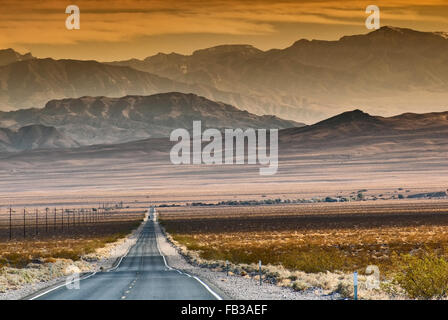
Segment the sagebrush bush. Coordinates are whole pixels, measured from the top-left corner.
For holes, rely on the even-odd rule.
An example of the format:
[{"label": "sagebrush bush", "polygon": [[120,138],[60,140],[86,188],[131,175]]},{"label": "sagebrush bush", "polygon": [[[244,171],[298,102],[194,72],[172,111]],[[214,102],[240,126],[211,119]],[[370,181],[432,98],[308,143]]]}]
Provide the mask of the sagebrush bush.
[{"label": "sagebrush bush", "polygon": [[295,281],[291,284],[291,288],[296,291],[304,291],[308,289],[310,287],[305,282],[299,281]]},{"label": "sagebrush bush", "polygon": [[342,282],[339,282],[335,291],[341,295],[341,297],[346,298],[351,298],[353,295],[353,287],[350,283],[345,281],[340,281]]},{"label": "sagebrush bush", "polygon": [[448,261],[444,258],[432,253],[428,253],[421,257],[410,255],[402,255],[399,263],[400,267],[400,272],[395,275],[394,280],[398,284],[404,289],[410,298],[419,299],[439,299],[447,296],[448,292]]}]

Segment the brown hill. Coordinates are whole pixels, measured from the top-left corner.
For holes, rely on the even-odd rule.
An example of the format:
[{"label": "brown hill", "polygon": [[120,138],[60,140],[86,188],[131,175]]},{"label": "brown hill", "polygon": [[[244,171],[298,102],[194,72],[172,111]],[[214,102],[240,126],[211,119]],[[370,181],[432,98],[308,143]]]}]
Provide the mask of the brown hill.
[{"label": "brown hill", "polygon": [[280,135],[280,140],[282,144],[297,148],[314,148],[318,149],[335,148],[343,148],[348,149],[361,146],[388,145],[388,149],[393,146],[398,147],[411,147],[417,145],[432,147],[437,150],[437,145],[441,145],[445,144],[444,140],[448,137],[448,112],[420,114],[407,113],[389,118],[377,116],[372,116],[359,110],[354,111],[346,112],[310,126],[281,130]]},{"label": "brown hill", "polygon": [[85,97],[74,99],[53,100],[47,103],[44,109],[29,109],[0,113],[0,126],[16,128],[31,124],[40,124],[55,127],[72,139],[84,145],[103,143],[114,143],[144,139],[150,137],[168,137],[171,131],[177,128],[183,128],[190,129],[194,120],[201,120],[204,128],[208,127],[215,128],[285,128],[301,126],[303,124],[278,118],[274,116],[258,116],[223,103],[212,101],[196,95],[173,92],[148,96],[127,96],[119,98],[99,97]]},{"label": "brown hill", "polygon": [[55,128],[41,125],[32,125],[23,127],[16,131],[4,128],[0,128],[0,151],[19,151],[39,149],[68,148],[72,148],[80,146],[77,142],[67,137]]}]

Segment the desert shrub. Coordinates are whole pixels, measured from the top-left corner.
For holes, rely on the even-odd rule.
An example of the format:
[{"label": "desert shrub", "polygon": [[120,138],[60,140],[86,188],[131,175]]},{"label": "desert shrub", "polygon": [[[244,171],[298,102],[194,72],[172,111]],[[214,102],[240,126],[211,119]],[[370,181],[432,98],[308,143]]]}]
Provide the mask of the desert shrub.
[{"label": "desert shrub", "polygon": [[404,289],[410,298],[419,299],[439,299],[445,297],[448,293],[448,261],[445,259],[434,254],[426,254],[421,257],[411,255],[402,255],[399,263],[400,267],[400,272],[395,275],[394,280],[398,284]]},{"label": "desert shrub", "polygon": [[339,270],[344,269],[345,264],[349,259],[343,255],[343,254],[340,250],[333,248],[322,248],[318,246],[307,246],[289,258],[291,259],[284,259],[283,263],[288,269],[299,270],[309,273],[314,273]]},{"label": "desert shrub", "polygon": [[353,287],[350,283],[342,281],[340,282],[339,282],[335,291],[335,292],[340,294],[342,298],[348,298],[352,297],[353,293]]},{"label": "desert shrub", "polygon": [[291,284],[291,288],[295,291],[304,291],[308,289],[309,287],[306,283],[299,281],[295,281]]},{"label": "desert shrub", "polygon": [[2,260],[6,262],[5,265],[11,266],[18,266],[22,267],[29,263],[31,261],[30,260],[28,255],[24,255],[20,253],[14,252],[10,252],[12,253],[3,254],[2,256]]},{"label": "desert shrub", "polygon": [[74,261],[79,260],[80,256],[80,253],[70,249],[63,249],[61,250],[60,250],[53,252],[52,257],[56,258],[69,259]]}]

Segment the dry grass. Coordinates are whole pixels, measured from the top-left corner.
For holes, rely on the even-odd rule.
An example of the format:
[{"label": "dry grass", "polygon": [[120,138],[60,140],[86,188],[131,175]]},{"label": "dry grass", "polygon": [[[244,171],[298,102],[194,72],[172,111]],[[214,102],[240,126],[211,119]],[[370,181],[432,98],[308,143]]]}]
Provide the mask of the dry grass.
[{"label": "dry grass", "polygon": [[74,261],[79,260],[81,256],[94,252],[99,248],[104,247],[106,244],[114,242],[128,234],[140,224],[141,219],[135,218],[129,221],[123,221],[105,224],[93,225],[88,229],[89,233],[60,235],[49,238],[38,240],[33,239],[21,241],[0,242],[0,267],[4,266],[21,268],[26,266],[32,262],[51,262],[57,259],[68,259]]},{"label": "dry grass", "polygon": [[198,251],[201,257],[207,259],[226,260],[242,263],[255,263],[260,260],[267,264],[282,265],[289,269],[310,272],[341,271],[363,271],[369,264],[378,265],[383,274],[394,271],[393,256],[427,249],[445,254],[448,247],[448,203],[444,202],[437,206],[417,205],[408,206],[403,204],[388,208],[379,206],[352,204],[338,204],[315,207],[302,205],[258,208],[190,208],[188,212],[181,209],[167,209],[161,210],[162,223],[175,240],[185,245],[188,249]]},{"label": "dry grass", "polygon": [[[347,287],[350,282],[350,274],[354,271],[364,274],[367,265],[375,265],[379,267],[383,279],[391,279],[393,274],[399,270],[399,261],[402,254],[412,254],[417,255],[424,252],[434,252],[442,256],[448,256],[448,202],[440,202],[435,205],[424,203],[411,205],[404,203],[383,207],[379,204],[336,204],[319,206],[301,205],[249,208],[245,207],[231,208],[174,208],[159,210],[162,223],[173,240],[184,246],[186,250],[195,252],[198,258],[210,261],[223,261],[228,260],[236,264],[254,265],[261,259],[265,265],[283,267],[292,272],[300,272],[303,281],[303,273],[338,274],[342,280],[337,285]],[[280,280],[295,288],[307,287],[304,283],[282,277]],[[334,285],[324,286],[343,291],[344,287],[336,289]]]},{"label": "dry grass", "polygon": [[[38,239],[29,239],[21,241],[10,241],[0,242],[0,293],[5,293],[11,290],[19,289],[25,285],[61,277],[73,272],[73,267],[77,267],[82,272],[95,270],[95,262],[108,256],[109,249],[120,243],[119,239],[124,239],[131,231],[139,226],[143,218],[143,214],[139,216],[127,216],[127,220],[122,217],[117,221],[109,221],[105,223],[93,224],[62,234],[54,234]],[[0,295],[0,299],[7,297]]]}]

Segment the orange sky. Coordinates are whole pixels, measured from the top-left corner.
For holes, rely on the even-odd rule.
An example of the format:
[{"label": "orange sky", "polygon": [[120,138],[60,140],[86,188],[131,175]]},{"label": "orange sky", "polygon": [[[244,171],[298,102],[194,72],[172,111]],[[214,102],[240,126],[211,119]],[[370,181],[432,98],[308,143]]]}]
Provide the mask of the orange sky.
[{"label": "orange sky", "polygon": [[[49,0],[45,1],[27,0],[0,0],[0,48],[12,47],[21,52],[30,51],[36,56],[41,57],[92,59],[105,61],[123,59],[134,57],[141,58],[160,52],[176,52],[188,54],[197,49],[225,43],[249,43],[261,49],[282,48],[290,45],[299,38],[328,39],[337,39],[344,35],[369,32],[363,25],[367,16],[364,11],[367,5],[372,4],[378,5],[381,10],[381,24],[412,28],[424,31],[448,31],[448,0],[419,1],[415,0],[383,0],[379,1],[337,0],[272,1],[260,0],[182,0],[178,1],[116,0]],[[78,5],[81,11],[81,30],[68,31],[65,27],[65,7],[71,4]]]}]

